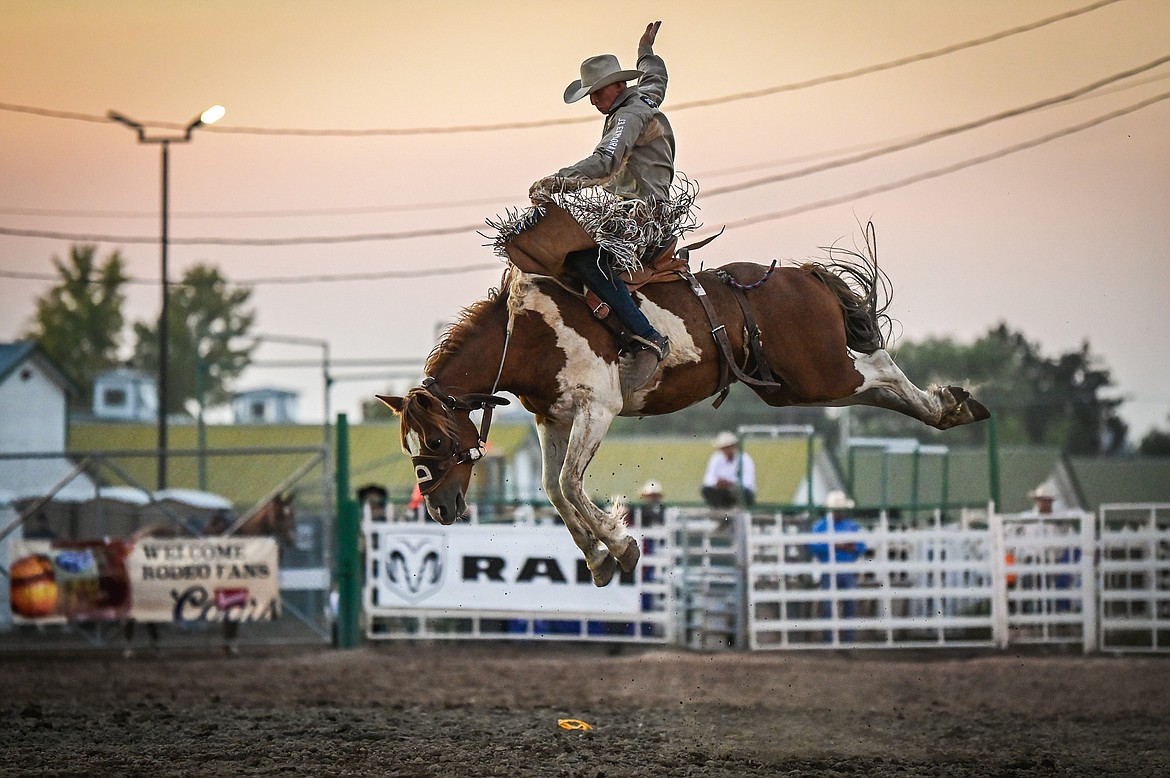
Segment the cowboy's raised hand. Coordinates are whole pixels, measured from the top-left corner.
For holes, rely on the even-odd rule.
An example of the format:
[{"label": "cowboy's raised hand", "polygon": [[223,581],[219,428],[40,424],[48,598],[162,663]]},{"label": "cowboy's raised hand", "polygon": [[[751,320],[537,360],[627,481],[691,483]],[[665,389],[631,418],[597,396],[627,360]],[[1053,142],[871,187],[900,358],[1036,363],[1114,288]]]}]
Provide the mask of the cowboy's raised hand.
[{"label": "cowboy's raised hand", "polygon": [[641,37],[639,42],[639,46],[653,46],[658,31],[661,25],[661,21],[656,21],[648,24],[645,31]]}]

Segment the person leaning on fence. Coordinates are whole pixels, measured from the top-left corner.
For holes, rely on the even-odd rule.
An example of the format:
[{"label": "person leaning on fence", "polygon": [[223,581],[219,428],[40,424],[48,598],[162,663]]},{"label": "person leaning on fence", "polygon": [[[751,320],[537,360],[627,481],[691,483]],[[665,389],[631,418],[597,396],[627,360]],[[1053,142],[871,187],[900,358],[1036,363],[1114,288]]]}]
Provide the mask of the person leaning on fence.
[{"label": "person leaning on fence", "polygon": [[707,505],[714,508],[729,508],[739,505],[750,508],[755,504],[756,486],[754,461],[748,453],[739,451],[739,441],[736,435],[728,430],[718,434],[712,444],[717,449],[709,458],[701,486],[701,495]]},{"label": "person leaning on fence", "polygon": [[[859,524],[847,516],[845,512],[854,507],[854,502],[838,489],[827,494],[825,505],[827,513],[812,526],[812,532],[829,535],[858,532],[862,529]],[[830,563],[830,547],[832,560],[837,563],[854,563],[866,553],[866,545],[858,539],[837,543],[818,543],[809,545],[810,556],[820,562]],[[835,574],[835,590],[842,591],[857,589],[860,577],[858,573],[851,571],[842,571]],[[840,617],[846,619],[856,618],[857,613],[857,601],[850,599],[840,599]],[[834,577],[832,573],[823,573],[820,580],[821,589],[827,591],[834,589]],[[823,600],[821,606],[821,618],[831,618],[833,611],[833,600]],[[842,642],[851,642],[854,637],[854,630],[841,630]],[[825,631],[825,641],[831,642],[831,632]]]}]

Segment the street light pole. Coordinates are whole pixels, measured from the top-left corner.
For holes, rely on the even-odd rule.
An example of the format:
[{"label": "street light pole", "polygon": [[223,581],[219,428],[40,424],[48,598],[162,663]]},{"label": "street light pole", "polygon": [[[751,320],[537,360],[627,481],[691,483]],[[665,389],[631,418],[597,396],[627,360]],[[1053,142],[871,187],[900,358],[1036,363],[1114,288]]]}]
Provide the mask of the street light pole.
[{"label": "street light pole", "polygon": [[167,487],[167,406],[169,398],[168,368],[169,364],[169,279],[168,256],[169,234],[169,147],[172,142],[181,143],[190,142],[194,130],[200,126],[212,124],[223,117],[225,110],[222,106],[215,105],[205,111],[185,127],[181,136],[151,137],[146,135],[146,126],[115,111],[108,111],[108,118],[129,127],[135,131],[141,144],[159,144],[161,148],[161,233],[160,237],[161,271],[161,308],[158,330],[159,343],[158,390],[158,469],[157,482],[159,491]]}]

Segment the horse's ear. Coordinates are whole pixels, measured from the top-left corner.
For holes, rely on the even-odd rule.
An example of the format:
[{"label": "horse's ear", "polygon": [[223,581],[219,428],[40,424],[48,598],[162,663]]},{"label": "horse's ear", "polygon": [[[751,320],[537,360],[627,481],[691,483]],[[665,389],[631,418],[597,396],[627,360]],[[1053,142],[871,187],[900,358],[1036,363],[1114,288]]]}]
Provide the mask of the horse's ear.
[{"label": "horse's ear", "polygon": [[395,413],[400,414],[402,413],[404,397],[392,396],[375,395],[377,399],[383,402],[387,406],[391,408]]},{"label": "horse's ear", "polygon": [[459,397],[460,401],[474,406],[494,406],[509,405],[510,401],[508,399],[495,395],[483,393],[472,393]]}]

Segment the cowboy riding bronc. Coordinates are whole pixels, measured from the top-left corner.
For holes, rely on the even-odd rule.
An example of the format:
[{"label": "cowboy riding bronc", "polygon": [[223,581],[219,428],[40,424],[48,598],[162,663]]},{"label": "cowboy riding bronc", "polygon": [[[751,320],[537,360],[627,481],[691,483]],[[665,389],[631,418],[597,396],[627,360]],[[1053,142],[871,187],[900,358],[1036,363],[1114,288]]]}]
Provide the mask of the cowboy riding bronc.
[{"label": "cowboy riding bronc", "polygon": [[[669,339],[655,329],[636,304],[621,275],[642,269],[672,247],[676,237],[696,226],[691,211],[695,190],[688,180],[673,189],[675,142],[671,125],[659,107],[666,93],[667,73],[663,60],[652,51],[661,22],[652,22],[639,39],[637,70],[623,70],[614,54],[590,57],[580,65],[580,78],[569,85],[564,94],[565,103],[573,103],[588,95],[593,106],[606,117],[600,142],[588,157],[534,183],[529,193],[535,207],[488,225],[498,228],[497,253],[508,256],[522,270],[556,276],[572,275],[597,297],[595,311],[600,318],[612,311],[625,331],[617,334],[623,349],[621,380],[625,397],[647,383],[670,350]],[[636,87],[626,85],[637,78]]]}]

